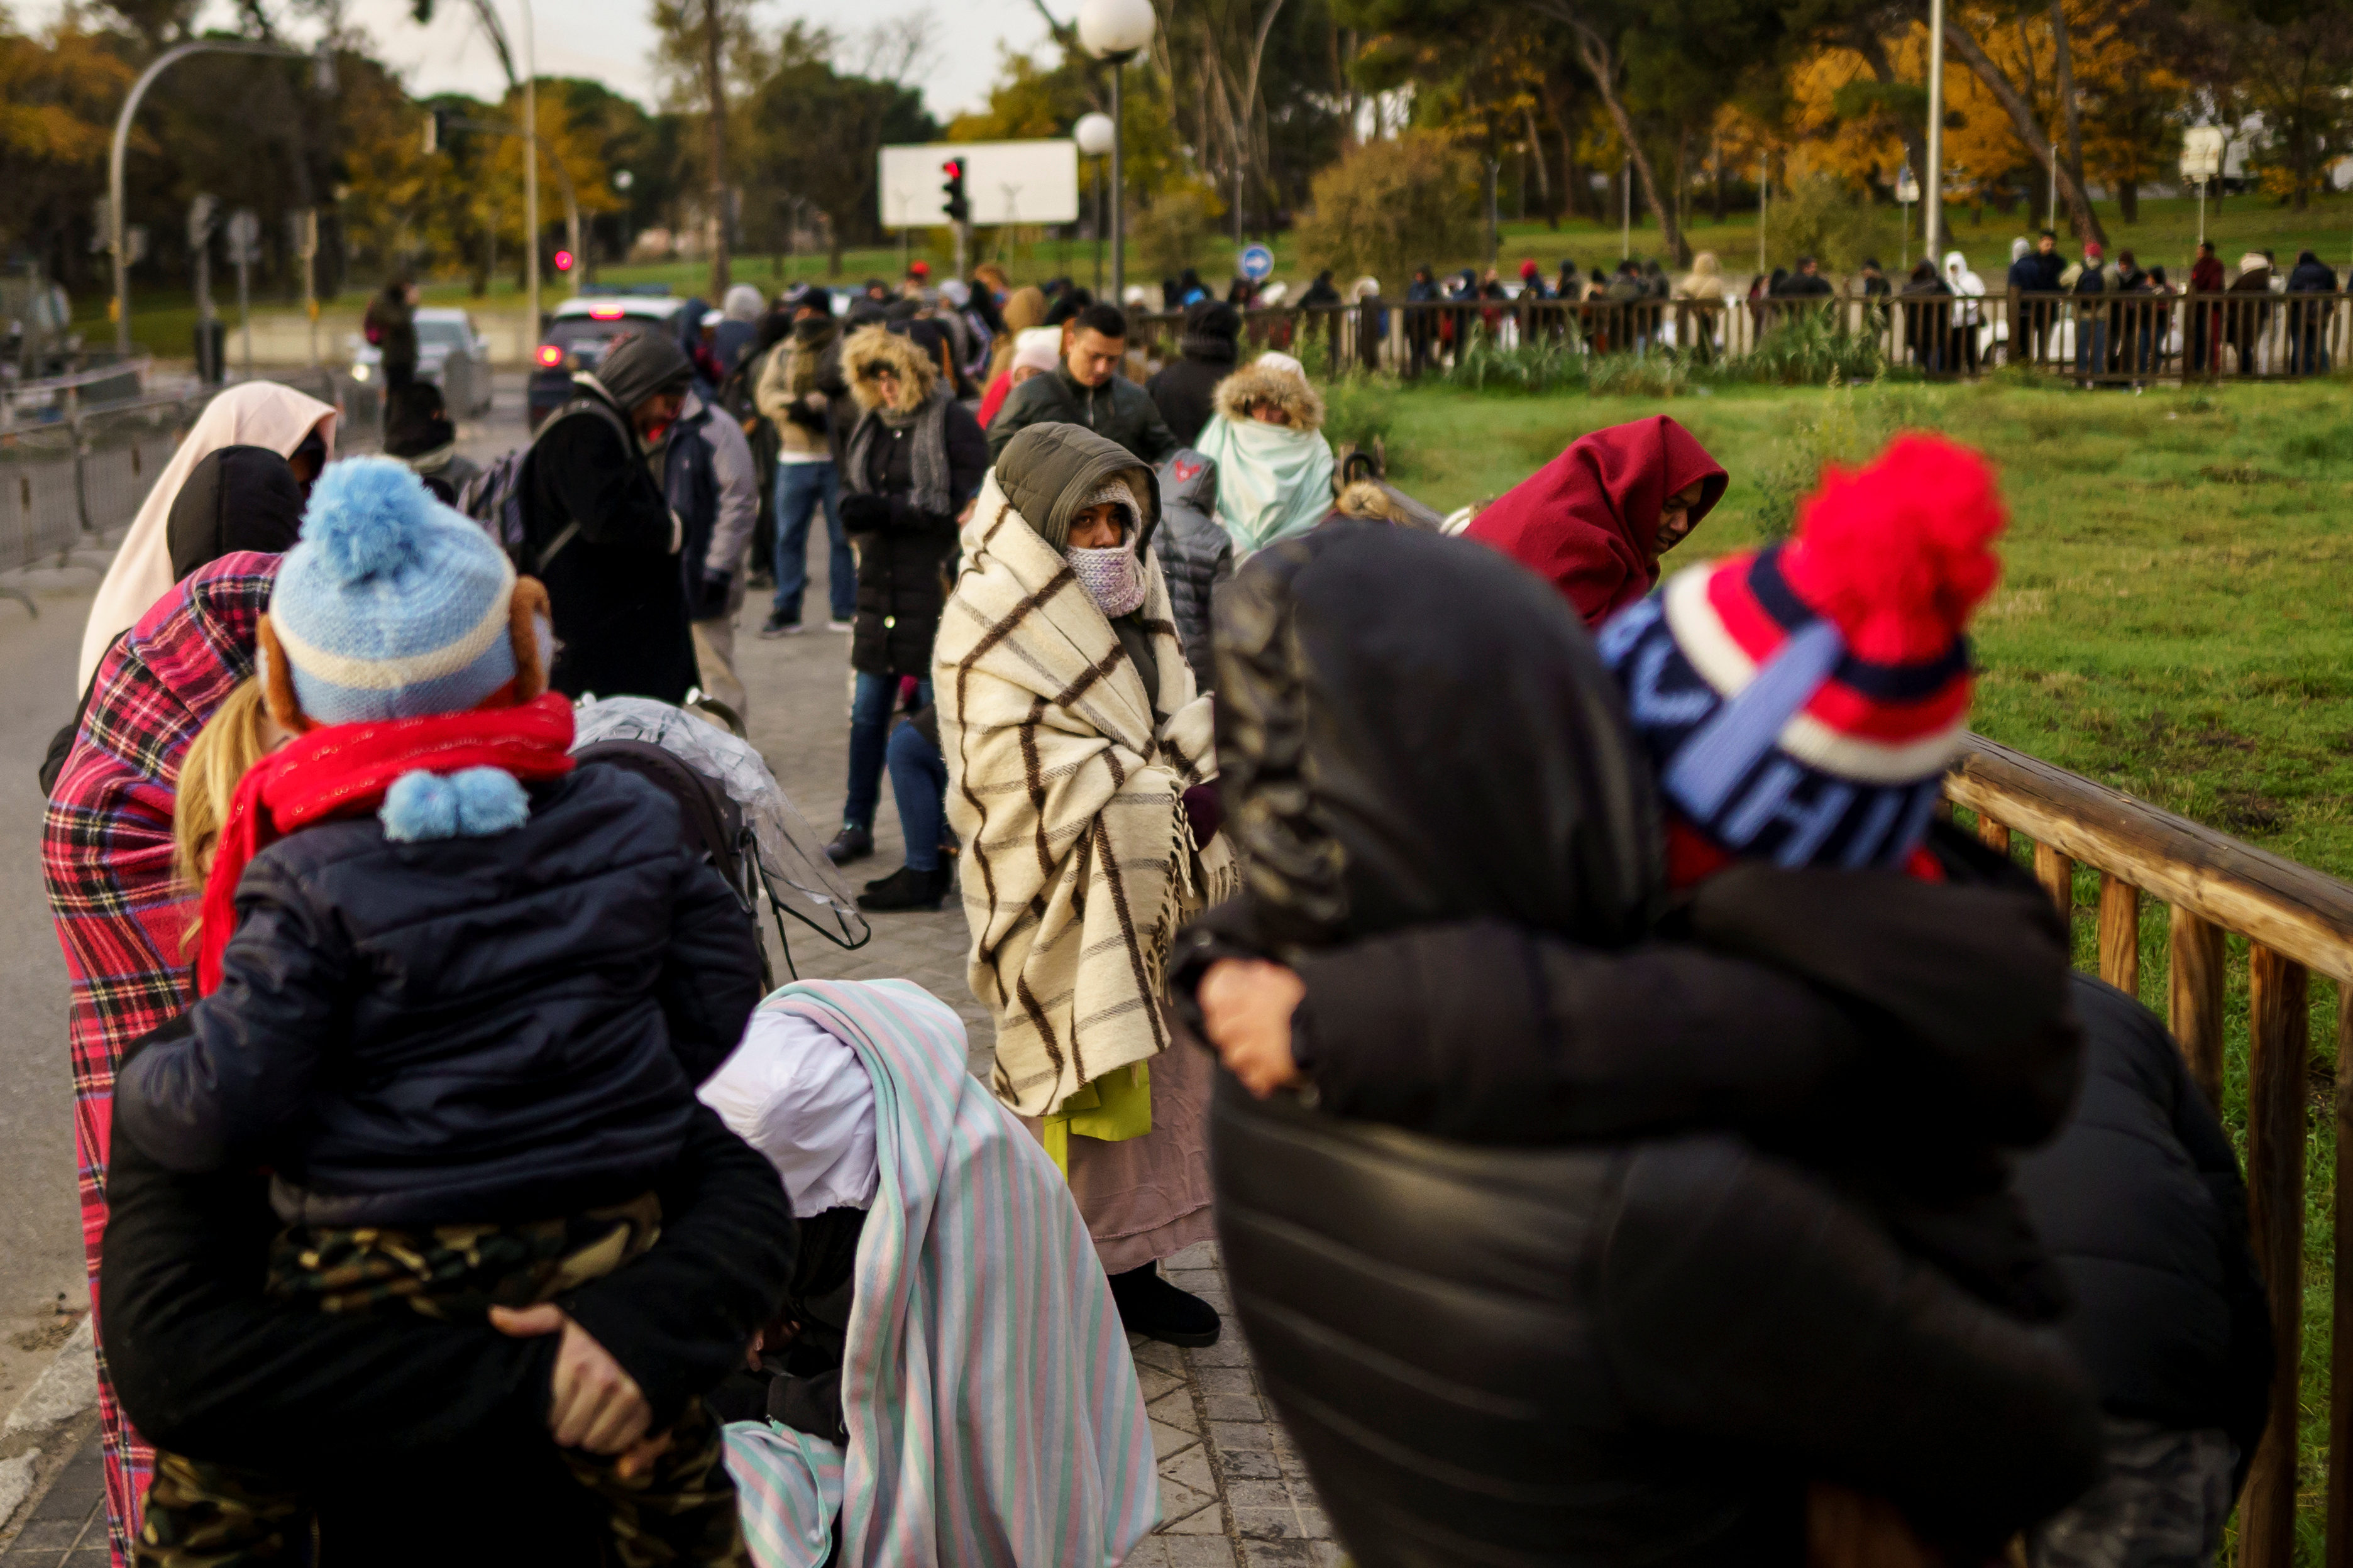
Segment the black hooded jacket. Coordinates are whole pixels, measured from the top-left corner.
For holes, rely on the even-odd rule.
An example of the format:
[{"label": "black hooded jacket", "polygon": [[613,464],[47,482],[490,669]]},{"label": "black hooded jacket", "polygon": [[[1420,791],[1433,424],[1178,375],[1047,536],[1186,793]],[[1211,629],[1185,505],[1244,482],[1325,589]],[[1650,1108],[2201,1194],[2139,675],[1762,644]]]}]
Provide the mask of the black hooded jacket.
[{"label": "black hooded jacket", "polygon": [[1145,387],[1179,447],[1191,447],[1213,414],[1215,387],[1235,370],[1241,318],[1234,308],[1219,300],[1203,300],[1187,308],[1180,341],[1181,357],[1166,364],[1148,380]]},{"label": "black hooded jacket", "polygon": [[2076,1300],[2066,1327],[2109,1412],[2182,1430],[2220,1428],[2236,1444],[2242,1479],[2268,1413],[2273,1346],[2266,1292],[2249,1247],[2246,1193],[2234,1151],[2164,1025],[2136,1000],[2088,975],[2073,976],[2074,1005],[2085,1035],[2085,1071],[2081,1097],[2057,1137],[2020,1162],[2016,1183],[2040,1236],[2056,1257]]},{"label": "black hooded jacket", "polygon": [[[1282,957],[1310,983],[1303,1027],[1320,1097],[1253,1100],[1225,1078],[1212,1112],[1220,1237],[1237,1310],[1262,1374],[1352,1554],[1367,1568],[1483,1564],[1760,1564],[1800,1560],[1805,1483],[1831,1479],[1894,1500],[1931,1537],[1988,1547],[2069,1501],[2096,1472],[2094,1399],[2059,1331],[1993,1310],[1893,1240],[1883,1221],[1831,1179],[1743,1135],[1744,1108],[1801,1125],[1841,1068],[1866,1085],[1883,1052],[1867,1026],[1884,993],[1861,954],[1831,965],[1865,995],[1842,999],[1778,967],[1770,950],[1803,915],[1754,931],[1748,956],[1659,941],[1658,813],[1610,683],[1573,616],[1540,584],[1461,541],[1338,522],[1261,554],[1237,579],[1220,633],[1219,751],[1227,818],[1249,865],[1247,894],[1180,939],[1171,974],[1182,1005],[1209,961],[1238,950]],[[1980,1095],[1989,1125],[2048,1124],[2066,1098],[2031,1069],[2026,1106],[1994,1089],[2000,1073],[1965,1052],[1946,1079]],[[1366,1007],[1415,1008],[1402,1023],[1335,1006],[1317,968],[1363,949],[1385,955],[1397,977]],[[1333,1066],[1358,1027],[1385,1032],[1411,1087],[1399,1095]],[[1715,1055],[1677,1076],[1640,1059],[1717,1039]],[[1416,617],[1365,618],[1411,583]],[[1564,1136],[1545,1110],[1591,1107]]]},{"label": "black hooded jacket", "polygon": [[525,546],[519,570],[541,579],[548,590],[557,646],[550,678],[552,687],[572,697],[632,695],[679,704],[697,682],[697,667],[677,552],[683,537],[629,416],[633,409],[656,392],[685,390],[692,381],[692,364],[672,341],[641,332],[617,341],[592,378],[578,378],[578,395],[543,427],[531,449],[525,486]]}]

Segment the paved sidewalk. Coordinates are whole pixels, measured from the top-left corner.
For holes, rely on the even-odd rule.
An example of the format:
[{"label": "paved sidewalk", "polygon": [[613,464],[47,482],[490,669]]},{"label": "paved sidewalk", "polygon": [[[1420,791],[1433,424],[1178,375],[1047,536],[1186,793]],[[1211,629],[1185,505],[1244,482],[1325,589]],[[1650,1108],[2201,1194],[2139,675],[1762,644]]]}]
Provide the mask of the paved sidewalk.
[{"label": "paved sidewalk", "polygon": [[[1187,1352],[1135,1338],[1131,1341],[1159,1460],[1164,1522],[1128,1560],[1131,1568],[1318,1568],[1341,1561],[1294,1451],[1259,1391],[1247,1348],[1230,1321],[1219,1345]],[[799,809],[824,838],[837,826],[846,787],[849,637],[824,630],[823,548],[811,548],[813,582],[806,605],[813,628],[797,637],[763,641],[756,635],[768,608],[763,595],[747,603],[739,622],[737,666],[750,694],[750,734]],[[972,1034],[975,1067],[985,1072],[992,1030],[965,982],[966,924],[952,893],[943,911],[872,917],[874,938],[866,947],[848,953],[794,925],[790,958],[804,978],[911,978],[958,1008]],[[107,1560],[98,1440],[94,1433],[38,1500],[0,1556],[0,1568],[101,1568]],[[1213,1244],[1201,1244],[1170,1262],[1171,1279],[1227,1312],[1229,1300]],[[849,868],[853,887],[898,868],[903,843],[885,779],[872,860]]]}]

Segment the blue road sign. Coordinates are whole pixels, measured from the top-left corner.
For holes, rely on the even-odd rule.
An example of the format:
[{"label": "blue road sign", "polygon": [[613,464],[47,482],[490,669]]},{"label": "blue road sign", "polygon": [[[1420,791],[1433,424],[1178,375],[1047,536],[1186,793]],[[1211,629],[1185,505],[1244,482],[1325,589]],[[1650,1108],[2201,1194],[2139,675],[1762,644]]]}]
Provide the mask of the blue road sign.
[{"label": "blue road sign", "polygon": [[1275,263],[1271,250],[1264,245],[1253,244],[1241,250],[1240,258],[1240,269],[1244,277],[1254,282],[1263,281],[1272,274]]}]

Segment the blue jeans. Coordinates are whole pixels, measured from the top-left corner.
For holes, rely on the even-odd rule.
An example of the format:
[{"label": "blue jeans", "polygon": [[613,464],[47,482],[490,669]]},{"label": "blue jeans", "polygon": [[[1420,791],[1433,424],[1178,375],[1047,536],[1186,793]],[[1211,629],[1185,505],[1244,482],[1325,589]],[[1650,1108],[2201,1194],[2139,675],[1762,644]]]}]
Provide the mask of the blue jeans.
[{"label": "blue jeans", "polygon": [[[900,683],[898,675],[859,671],[856,676],[851,714],[848,794],[844,810],[844,824],[871,831],[878,802],[892,717]],[[932,702],[931,682],[926,679],[918,682],[917,707]]]},{"label": "blue jeans", "polygon": [[2104,375],[2107,371],[2106,353],[2107,322],[2104,321],[2079,321],[2075,324],[2076,369],[2079,374],[2087,377]]},{"label": "blue jeans", "polygon": [[829,595],[831,617],[839,622],[850,620],[855,611],[856,564],[839,520],[839,486],[835,464],[829,463],[779,463],[776,472],[774,510],[777,531],[775,573],[776,584],[773,609],[789,622],[801,619],[803,598],[809,582],[806,551],[814,511],[822,504],[829,542]]},{"label": "blue jeans", "polygon": [[913,869],[928,872],[938,869],[945,830],[944,805],[947,776],[944,755],[939,748],[919,731],[913,723],[901,725],[890,737],[887,748],[887,767],[905,842],[905,864]]}]

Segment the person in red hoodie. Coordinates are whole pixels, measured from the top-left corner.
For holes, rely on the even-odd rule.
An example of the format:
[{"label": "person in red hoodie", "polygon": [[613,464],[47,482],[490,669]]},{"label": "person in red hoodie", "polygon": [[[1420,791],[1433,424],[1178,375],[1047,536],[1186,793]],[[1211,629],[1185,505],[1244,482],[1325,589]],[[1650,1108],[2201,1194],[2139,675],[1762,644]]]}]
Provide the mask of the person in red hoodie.
[{"label": "person in red hoodie", "polygon": [[[2190,306],[2185,342],[2189,374],[2203,374],[2220,366],[2221,309],[2200,303]],[[2211,242],[2200,242],[2189,277],[2189,292],[2193,296],[2220,295],[2226,290],[2226,275]]]},{"label": "person in red hoodie", "polygon": [[1663,414],[1589,433],[1481,512],[1464,533],[1509,555],[1552,583],[1591,629],[1649,593],[1660,578],[1660,557],[1687,537],[1723,496],[1728,474],[1684,426]]}]

